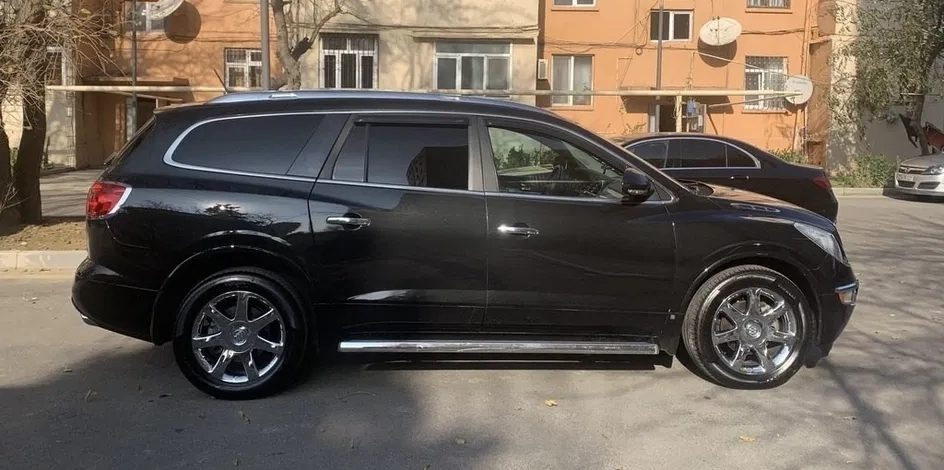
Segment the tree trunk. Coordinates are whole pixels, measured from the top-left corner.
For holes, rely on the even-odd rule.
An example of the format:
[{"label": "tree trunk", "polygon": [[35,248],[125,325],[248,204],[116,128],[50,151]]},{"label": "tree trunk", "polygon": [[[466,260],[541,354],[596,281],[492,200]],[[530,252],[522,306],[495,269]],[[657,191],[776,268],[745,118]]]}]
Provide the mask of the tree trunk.
[{"label": "tree trunk", "polygon": [[21,202],[18,207],[22,223],[31,224],[42,224],[42,207],[40,189],[40,175],[42,167],[46,130],[45,91],[40,89],[37,96],[43,101],[27,100],[24,106],[24,124],[28,123],[29,128],[24,128],[16,162],[13,169],[14,182],[17,194],[17,199]]},{"label": "tree trunk", "polygon": [[911,126],[918,137],[918,140],[921,151],[921,155],[927,155],[931,153],[926,135],[922,126],[923,113],[926,95],[922,94],[914,96],[915,101],[910,111]]}]

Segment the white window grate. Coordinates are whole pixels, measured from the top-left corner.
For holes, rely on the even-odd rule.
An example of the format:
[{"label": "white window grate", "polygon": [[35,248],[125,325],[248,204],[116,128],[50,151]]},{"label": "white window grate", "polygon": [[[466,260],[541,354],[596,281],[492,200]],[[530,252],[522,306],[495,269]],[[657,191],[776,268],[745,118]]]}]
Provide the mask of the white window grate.
[{"label": "white window grate", "polygon": [[326,33],[321,35],[321,87],[326,88],[341,88],[370,89],[377,88],[377,78],[379,74],[379,65],[377,60],[378,44],[378,39],[376,35]]},{"label": "white window grate", "polygon": [[[787,77],[787,57],[748,56],[744,59],[746,64],[745,73],[745,90],[751,90],[784,91]],[[762,94],[745,96],[744,108],[752,110],[781,110],[785,108],[785,101],[782,97],[776,98],[768,97]]]},{"label": "white window grate", "polygon": [[262,53],[260,49],[231,48],[226,48],[224,51],[224,80],[228,87],[249,87],[253,88],[262,86]]},{"label": "white window grate", "polygon": [[747,0],[747,6],[753,8],[790,8],[790,0]]}]

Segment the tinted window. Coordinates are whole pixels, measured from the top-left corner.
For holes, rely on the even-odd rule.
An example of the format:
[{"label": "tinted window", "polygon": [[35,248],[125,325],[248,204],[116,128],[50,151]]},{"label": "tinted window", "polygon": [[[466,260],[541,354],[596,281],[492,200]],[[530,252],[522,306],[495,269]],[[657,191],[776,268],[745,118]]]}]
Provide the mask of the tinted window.
[{"label": "tinted window", "polygon": [[339,153],[336,165],[333,170],[332,179],[350,181],[364,181],[366,150],[366,141],[367,125],[357,125],[352,128]]},{"label": "tinted window", "polygon": [[507,192],[573,197],[608,198],[621,199],[622,173],[605,161],[561,139],[534,132],[496,127],[489,127],[489,134],[500,191]]},{"label": "tinted window", "polygon": [[[469,161],[468,126],[452,126],[409,124],[373,124],[355,127],[343,146],[333,173],[335,179],[363,181],[364,150],[367,154],[367,181],[375,183],[447,189],[468,189]],[[363,145],[365,134],[367,146]]]},{"label": "tinted window", "polygon": [[662,168],[664,166],[668,151],[668,143],[665,141],[653,141],[651,142],[644,142],[630,147],[629,149],[635,154],[658,168]]},{"label": "tinted window", "polygon": [[756,167],[757,165],[753,159],[749,155],[737,148],[729,145],[727,145],[727,167]]},{"label": "tinted window", "polygon": [[270,174],[285,174],[301,151],[323,118],[318,115],[274,115],[248,118],[227,119],[209,122],[196,127],[182,140],[173,154],[173,159],[180,163],[221,169]]},{"label": "tinted window", "polygon": [[678,149],[676,154],[670,156],[667,166],[678,168],[722,168],[726,167],[726,145],[718,141],[703,139],[678,139],[675,148]]}]

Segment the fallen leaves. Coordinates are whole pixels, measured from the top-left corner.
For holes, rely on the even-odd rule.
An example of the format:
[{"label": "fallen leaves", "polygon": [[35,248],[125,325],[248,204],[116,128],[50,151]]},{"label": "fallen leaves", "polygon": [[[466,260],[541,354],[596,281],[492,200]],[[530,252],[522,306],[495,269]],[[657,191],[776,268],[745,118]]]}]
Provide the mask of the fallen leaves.
[{"label": "fallen leaves", "polygon": [[69,373],[73,372],[73,369],[69,367],[64,367],[62,372],[65,373]]},{"label": "fallen leaves", "polygon": [[559,405],[558,404],[555,400],[551,399],[548,399],[544,401],[544,402],[547,407],[556,407]]},{"label": "fallen leaves", "polygon": [[238,417],[244,421],[245,423],[249,424],[251,421],[248,415],[243,411],[238,409],[237,413]]},{"label": "fallen leaves", "polygon": [[88,390],[85,396],[84,395],[84,400],[85,402],[89,402],[92,397],[98,394],[94,391],[92,389],[88,389]]},{"label": "fallen leaves", "polygon": [[743,436],[739,436],[739,439],[743,442],[748,443],[752,443],[756,441],[756,438],[749,436],[741,435]]},{"label": "fallen leaves", "polygon": [[460,445],[464,445],[466,442],[466,440],[462,438],[456,438],[455,441],[456,444]]}]

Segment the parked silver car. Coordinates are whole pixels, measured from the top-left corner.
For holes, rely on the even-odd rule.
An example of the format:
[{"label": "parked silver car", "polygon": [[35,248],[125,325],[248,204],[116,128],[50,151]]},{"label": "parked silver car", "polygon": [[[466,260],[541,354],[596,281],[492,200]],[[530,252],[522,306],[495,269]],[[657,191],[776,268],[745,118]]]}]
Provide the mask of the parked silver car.
[{"label": "parked silver car", "polygon": [[906,194],[929,196],[944,196],[944,152],[907,159],[900,163],[895,175],[895,189]]}]

